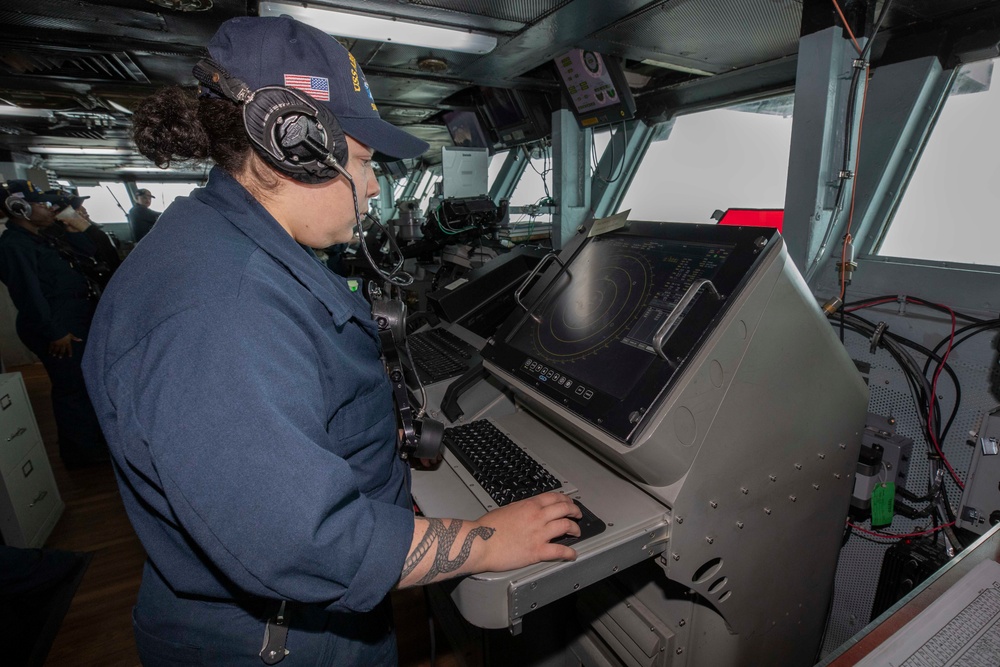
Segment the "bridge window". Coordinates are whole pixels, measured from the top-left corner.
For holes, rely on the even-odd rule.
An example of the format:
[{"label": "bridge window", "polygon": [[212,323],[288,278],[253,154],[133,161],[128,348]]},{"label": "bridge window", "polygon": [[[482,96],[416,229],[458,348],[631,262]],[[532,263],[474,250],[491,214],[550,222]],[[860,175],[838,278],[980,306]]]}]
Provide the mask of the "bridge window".
[{"label": "bridge window", "polygon": [[782,209],[784,204],[792,124],[793,95],[785,95],[774,98],[717,109],[697,112],[678,117],[668,138],[650,145],[619,209],[631,210],[630,219],[702,223],[711,222],[714,211],[731,208]]},{"label": "bridge window", "polygon": [[[101,182],[94,186],[81,186],[77,189],[80,195],[90,197],[84,203],[90,218],[99,224],[127,222],[127,212],[133,205],[133,201],[128,194],[124,182]],[[136,182],[136,187],[149,189],[154,198],[151,208],[161,212],[179,196],[186,196],[201,184],[194,182],[141,182]]]},{"label": "bridge window", "polygon": [[98,223],[123,223],[127,221],[126,213],[133,204],[123,183],[119,182],[101,182],[94,186],[79,186],[78,191],[79,195],[90,198],[83,203],[91,219]]},{"label": "bridge window", "polygon": [[997,160],[998,137],[997,120],[1000,116],[1000,85],[992,85],[995,66],[999,59],[963,65],[921,154],[877,254],[907,258],[977,264],[1000,265],[996,249],[1000,244],[1000,225],[996,225],[996,215],[1000,208],[1000,165]]},{"label": "bridge window", "polygon": [[194,182],[147,182],[137,181],[136,187],[148,189],[154,197],[151,207],[153,210],[164,211],[176,198],[187,196],[201,184]]}]

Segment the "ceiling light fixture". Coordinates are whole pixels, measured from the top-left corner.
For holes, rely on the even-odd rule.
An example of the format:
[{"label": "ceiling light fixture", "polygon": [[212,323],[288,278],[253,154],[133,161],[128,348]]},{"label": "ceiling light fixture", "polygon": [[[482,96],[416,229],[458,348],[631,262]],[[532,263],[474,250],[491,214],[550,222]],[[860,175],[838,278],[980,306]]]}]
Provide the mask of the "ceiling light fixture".
[{"label": "ceiling light fixture", "polygon": [[27,108],[15,106],[0,105],[0,117],[15,117],[38,118],[45,118],[49,119],[54,118],[54,114],[52,110],[44,109]]},{"label": "ceiling light fixture", "polygon": [[712,72],[688,66],[652,59],[643,59],[641,62],[645,64],[674,71],[702,76],[713,76]]},{"label": "ceiling light fixture", "polygon": [[132,149],[124,148],[90,147],[54,146],[30,146],[27,150],[32,153],[47,155],[129,155],[133,153]]},{"label": "ceiling light fixture", "polygon": [[495,37],[463,29],[353,13],[327,7],[264,1],[259,4],[259,16],[288,16],[335,36],[403,44],[439,50],[445,50],[476,54],[487,54],[498,45]]},{"label": "ceiling light fixture", "polygon": [[114,171],[141,174],[160,174],[169,176],[186,175],[200,175],[207,178],[210,167],[199,164],[200,165],[161,168],[154,166],[117,166]]}]

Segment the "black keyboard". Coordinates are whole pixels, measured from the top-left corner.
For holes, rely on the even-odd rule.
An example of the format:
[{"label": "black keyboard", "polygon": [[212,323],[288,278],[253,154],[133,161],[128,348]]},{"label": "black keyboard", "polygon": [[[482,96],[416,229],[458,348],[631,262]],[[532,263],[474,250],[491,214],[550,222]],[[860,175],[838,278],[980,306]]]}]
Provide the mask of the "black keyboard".
[{"label": "black keyboard", "polygon": [[[545,492],[559,489],[563,485],[525,451],[487,420],[477,420],[465,425],[446,429],[443,438],[444,442],[499,507]],[[578,501],[574,500],[584,516],[576,522],[582,532],[579,537],[565,535],[551,541],[567,546],[604,532],[606,524]]]},{"label": "black keyboard", "polygon": [[408,335],[407,340],[411,359],[421,380],[426,383],[434,383],[462,375],[472,366],[471,362],[478,353],[474,347],[449,331],[440,328],[436,328]]},{"label": "black keyboard", "polygon": [[500,506],[562,487],[561,483],[527,453],[487,420],[477,420],[461,426],[445,429],[444,442],[492,499]]}]

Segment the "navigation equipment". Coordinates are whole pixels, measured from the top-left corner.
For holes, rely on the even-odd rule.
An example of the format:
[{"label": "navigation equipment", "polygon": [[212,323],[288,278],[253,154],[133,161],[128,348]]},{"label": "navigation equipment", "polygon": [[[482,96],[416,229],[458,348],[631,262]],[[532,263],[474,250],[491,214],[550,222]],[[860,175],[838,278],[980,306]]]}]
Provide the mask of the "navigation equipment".
[{"label": "navigation equipment", "polygon": [[[556,254],[547,255],[514,294],[518,307],[480,349],[486,378],[472,377],[458,412],[442,410],[451,429],[487,421],[542,468],[605,525],[604,531],[576,542],[577,561],[538,564],[509,573],[485,573],[459,580],[447,593],[463,618],[479,628],[537,632],[519,644],[524,654],[504,664],[538,664],[542,636],[621,638],[595,652],[575,641],[565,648],[567,664],[632,664],[642,654],[651,666],[681,642],[698,664],[812,664],[820,647],[867,414],[867,387],[790,257],[775,228],[604,220],[582,224]],[[439,470],[413,473],[413,498],[427,515],[474,519],[546,475],[529,473],[495,491],[496,480],[478,463],[470,467],[448,446]],[[508,450],[491,439],[486,445],[505,461]],[[663,628],[661,651],[649,629]],[[759,576],[762,562],[779,578]]]},{"label": "navigation equipment", "polygon": [[[686,360],[748,274],[759,255],[760,245],[776,235],[771,229],[711,229],[698,225],[665,225],[633,224],[630,230],[588,238],[571,261],[573,269],[558,272],[538,304],[499,331],[486,357],[585,420],[628,443],[643,422],[634,414],[651,414],[651,406],[664,389],[668,389]],[[672,327],[667,319],[679,306],[682,312]],[[710,281],[721,298],[714,297],[705,281]],[[660,345],[653,341],[664,326]],[[661,236],[669,228],[670,238]]]},{"label": "navigation equipment", "polygon": [[564,91],[571,102],[571,108],[581,127],[595,127],[631,119],[636,110],[633,98],[622,69],[618,61],[596,52],[582,49],[574,49],[561,55],[554,60]]},{"label": "navigation equipment", "polygon": [[484,87],[480,89],[483,100],[483,110],[500,140],[505,146],[510,147],[543,139],[551,133],[551,109],[546,97],[541,94],[509,89]]},{"label": "navigation equipment", "polygon": [[442,172],[443,194],[445,198],[465,198],[483,196],[488,193],[488,180],[489,156],[487,148],[467,148],[442,146]]}]

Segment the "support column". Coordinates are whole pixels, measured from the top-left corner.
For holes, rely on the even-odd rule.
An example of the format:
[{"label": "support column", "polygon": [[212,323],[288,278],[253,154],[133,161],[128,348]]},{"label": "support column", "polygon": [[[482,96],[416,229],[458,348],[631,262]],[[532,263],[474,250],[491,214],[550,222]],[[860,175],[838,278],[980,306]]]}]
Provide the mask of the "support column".
[{"label": "support column", "polygon": [[423,174],[423,169],[414,169],[409,171],[406,183],[400,196],[400,200],[413,199],[414,197],[418,186]]},{"label": "support column", "polygon": [[398,211],[395,206],[394,195],[394,183],[393,179],[381,173],[378,177],[380,192],[378,199],[379,219],[385,226],[398,215]]},{"label": "support column", "polygon": [[[842,234],[846,223],[846,216],[834,214],[844,161],[845,144],[856,132],[860,103],[856,105],[855,117],[848,129],[846,116],[856,50],[840,27],[832,27],[801,37],[798,54],[793,122],[786,192],[783,234],[791,257],[807,280],[814,275],[822,257],[827,256]],[[853,182],[847,182],[841,200],[848,203]],[[858,84],[863,85],[863,71]]]},{"label": "support column", "polygon": [[591,129],[581,129],[572,113],[564,108],[554,112],[552,118],[553,185],[556,207],[552,223],[552,246],[561,250],[565,241],[572,237],[591,212],[591,183],[590,174],[591,148]]},{"label": "support column", "polygon": [[[935,56],[924,57],[880,67],[871,78],[865,116],[854,206],[854,223],[852,229],[861,272],[868,267],[865,257],[877,251],[900,199],[942,105],[947,99],[956,70],[945,70]],[[810,282],[814,292],[826,294],[839,292],[839,276],[835,269],[839,257],[834,248],[829,248],[819,260],[819,270]]]}]

